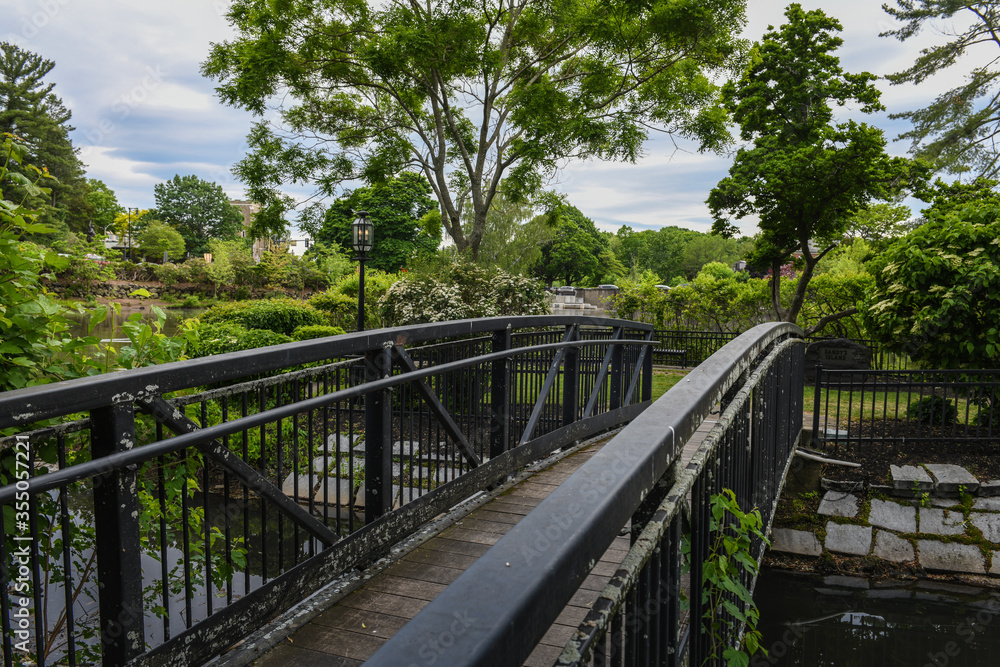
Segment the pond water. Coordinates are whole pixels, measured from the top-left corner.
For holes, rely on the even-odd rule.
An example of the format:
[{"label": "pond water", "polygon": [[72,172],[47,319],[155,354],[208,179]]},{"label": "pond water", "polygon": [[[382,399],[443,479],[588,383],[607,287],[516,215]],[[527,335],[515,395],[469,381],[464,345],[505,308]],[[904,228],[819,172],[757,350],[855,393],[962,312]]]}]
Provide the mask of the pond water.
[{"label": "pond water", "polygon": [[955,667],[1000,665],[1000,590],[932,581],[898,582],[879,580],[871,581],[850,577],[809,575],[766,569],[761,572],[755,592],[761,619],[762,644],[769,652],[769,658],[759,654],[751,660],[751,667],[766,665],[822,667]]},{"label": "pond water", "polygon": [[[205,308],[173,308],[169,309],[163,308],[167,318],[164,325],[163,333],[169,336],[174,335],[183,321],[189,318],[196,317],[205,311]],[[95,328],[91,335],[97,336],[104,340],[125,338],[122,333],[119,318],[113,324],[110,314],[107,319]],[[70,318],[77,324],[69,330],[72,335],[82,337],[88,335],[87,324],[90,318],[90,313],[79,315],[71,315]],[[122,309],[122,320],[137,312],[142,314],[144,320],[151,322],[155,320],[155,316],[149,308],[139,309]]]}]

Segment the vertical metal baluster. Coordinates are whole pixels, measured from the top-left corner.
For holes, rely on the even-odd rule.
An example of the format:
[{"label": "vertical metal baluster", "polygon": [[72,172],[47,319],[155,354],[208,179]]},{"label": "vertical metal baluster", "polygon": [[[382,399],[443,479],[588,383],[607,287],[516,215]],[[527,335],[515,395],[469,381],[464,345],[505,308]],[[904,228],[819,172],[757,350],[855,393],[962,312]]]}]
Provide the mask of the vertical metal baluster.
[{"label": "vertical metal baluster", "polygon": [[[74,667],[76,663],[75,618],[73,606],[74,593],[73,595],[74,583],[71,550],[73,539],[73,531],[68,508],[68,484],[59,488],[60,522],[60,529],[63,545],[62,552],[63,560],[66,634],[67,638],[67,656],[70,667]],[[66,440],[64,434],[58,434],[57,439],[57,446],[58,468],[61,470],[66,468]],[[5,585],[0,590],[7,591]],[[0,563],[8,562],[0,559]]]},{"label": "vertical metal baluster", "polygon": [[[162,622],[165,642],[171,637],[170,627],[170,598],[169,569],[167,555],[167,549],[168,541],[166,520],[167,510],[165,480],[165,460],[162,456],[157,458],[157,470],[158,498],[160,514],[159,522],[161,597],[161,601],[164,611]],[[164,431],[162,423],[157,422],[156,427],[156,438],[158,442],[163,440]]]},{"label": "vertical metal baluster", "polygon": [[[206,610],[206,615],[211,616],[213,612],[212,599],[213,595],[211,537],[210,490],[210,458],[202,456],[203,489],[202,494],[202,506],[203,518],[202,522],[203,542],[205,561],[204,565]],[[205,429],[208,425],[207,401],[201,401],[201,427]]]}]

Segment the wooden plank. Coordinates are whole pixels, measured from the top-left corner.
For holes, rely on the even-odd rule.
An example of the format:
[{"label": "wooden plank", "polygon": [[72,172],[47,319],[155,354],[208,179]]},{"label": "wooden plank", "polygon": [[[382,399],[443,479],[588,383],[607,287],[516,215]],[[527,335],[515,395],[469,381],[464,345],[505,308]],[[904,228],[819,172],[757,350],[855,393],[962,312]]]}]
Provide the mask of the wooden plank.
[{"label": "wooden plank", "polygon": [[479,509],[469,515],[469,518],[479,519],[499,523],[505,523],[514,526],[525,514],[517,514],[491,509]]},{"label": "wooden plank", "polygon": [[394,595],[362,589],[343,599],[339,604],[349,607],[364,610],[369,610],[384,614],[411,618],[427,605],[427,601],[408,597]]},{"label": "wooden plank", "polygon": [[388,640],[388,636],[378,636],[344,631],[310,623],[295,635],[292,642],[295,646],[349,659],[363,661],[369,657]]},{"label": "wooden plank", "polygon": [[428,548],[421,548],[405,556],[401,562],[414,564],[420,567],[434,566],[456,570],[460,573],[466,569],[476,560],[475,556],[444,551],[438,551]]},{"label": "wooden plank", "polygon": [[[395,595],[409,597],[429,601],[433,599],[447,586],[440,584],[412,579],[383,572],[369,581],[366,585],[367,589]],[[395,572],[395,567],[388,571]]]},{"label": "wooden plank", "polygon": [[551,667],[561,655],[562,647],[539,644],[524,663],[524,667]]},{"label": "wooden plank", "polygon": [[349,631],[386,637],[390,637],[407,623],[409,619],[398,616],[378,613],[370,610],[363,610],[341,606],[334,606],[316,617],[312,622],[313,624],[344,631]]},{"label": "wooden plank", "polygon": [[423,581],[447,585],[453,582],[463,572],[465,568],[446,567],[435,564],[421,563],[403,560],[395,564],[392,569],[392,574],[402,577]]},{"label": "wooden plank", "polygon": [[488,549],[490,545],[440,536],[422,545],[422,548],[437,551],[442,551],[470,556],[478,557],[485,553]]},{"label": "wooden plank", "polygon": [[338,656],[331,655],[321,651],[312,650],[297,646],[286,640],[263,655],[253,663],[255,667],[355,667],[363,663],[359,660],[353,660]]},{"label": "wooden plank", "polygon": [[510,529],[512,524],[505,522],[497,522],[470,516],[454,524],[468,530],[472,530],[485,533],[497,534],[501,536],[506,534]]},{"label": "wooden plank", "polygon": [[468,528],[464,528],[463,526],[455,525],[442,532],[441,536],[454,541],[460,541],[491,546],[497,542],[503,536],[495,533],[488,533]]}]

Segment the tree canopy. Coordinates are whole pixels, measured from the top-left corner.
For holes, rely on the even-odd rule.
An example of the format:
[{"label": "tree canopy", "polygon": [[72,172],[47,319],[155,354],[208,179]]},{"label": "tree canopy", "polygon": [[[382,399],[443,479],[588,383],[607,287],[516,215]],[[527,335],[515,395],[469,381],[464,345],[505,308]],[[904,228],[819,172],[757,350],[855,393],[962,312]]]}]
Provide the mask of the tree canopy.
[{"label": "tree canopy", "polygon": [[156,205],[154,217],[172,226],[180,232],[188,252],[199,255],[208,251],[209,242],[213,239],[230,240],[235,238],[243,228],[243,218],[238,209],[231,205],[228,197],[218,184],[202,180],[194,175],[183,176],[175,175],[172,179],[154,186],[154,194]]},{"label": "tree canopy", "polygon": [[317,243],[336,246],[348,252],[352,251],[352,225],[356,211],[367,210],[369,219],[374,225],[374,246],[367,263],[371,268],[392,272],[408,266],[418,255],[431,253],[436,250],[441,241],[441,226],[423,218],[435,209],[435,201],[430,197],[431,189],[424,176],[411,172],[405,172],[380,184],[355,189],[347,196],[337,200],[327,211],[322,225],[318,228],[307,228]]},{"label": "tree canopy", "polygon": [[[891,118],[904,118],[913,122],[913,129],[900,135],[900,139],[911,139],[913,153],[932,161],[937,167],[952,173],[972,172],[977,175],[991,177],[1000,176],[1000,163],[996,145],[1000,128],[1000,70],[996,67],[998,52],[994,53],[971,69],[962,84],[943,92],[924,108],[892,115]],[[912,67],[887,77],[894,84],[911,83],[919,85],[937,73],[954,68],[966,56],[981,45],[994,49],[1000,48],[1000,5],[994,0],[963,2],[952,0],[896,0],[896,6],[883,5],[885,11],[904,25],[881,34],[904,41],[926,30],[950,37],[944,43],[922,49]]]},{"label": "tree canopy", "polygon": [[[740,80],[725,84],[722,92],[745,141],[752,142],[752,147],[740,148],[728,175],[712,191],[707,201],[715,219],[713,230],[727,236],[738,231],[729,218],[741,219],[749,215],[758,215],[760,232],[750,264],[771,269],[772,304],[779,320],[794,322],[798,318],[816,262],[840,240],[852,217],[875,199],[889,199],[911,173],[907,160],[887,157],[882,131],[861,122],[834,122],[833,107],[855,102],[865,114],[882,109],[879,92],[871,83],[876,77],[869,73],[851,74],[843,71],[834,52],[841,44],[839,22],[819,10],[805,12],[797,3],[786,9],[787,23],[776,30],[771,26],[750,58],[752,63]],[[805,261],[795,296],[788,306],[781,304],[780,269],[797,250]],[[842,314],[828,316],[809,328],[814,332],[836,317],[850,315],[850,309]],[[810,241],[822,245],[815,255],[810,248]]]},{"label": "tree canopy", "polygon": [[[567,160],[586,158],[636,160],[650,128],[695,138],[708,150],[727,143],[726,118],[718,103],[714,77],[742,62],[745,0],[619,0],[588,2],[581,0],[437,0],[375,4],[348,0],[236,0],[226,16],[238,35],[232,40],[214,45],[202,71],[217,80],[220,99],[264,117],[274,99],[290,101],[279,109],[281,126],[262,120],[249,133],[250,154],[235,167],[253,199],[264,206],[254,224],[267,229],[284,229],[283,215],[291,201],[280,193],[283,182],[312,182],[322,196],[335,196],[340,184],[359,178],[373,184],[407,169],[417,169],[428,179],[441,209],[443,224],[459,250],[476,257],[486,228],[487,212],[501,187],[514,202],[533,197]],[[463,229],[465,207],[473,208],[471,231]]]},{"label": "tree canopy", "polygon": [[[27,151],[24,161],[47,171],[55,179],[47,181],[50,192],[43,196],[31,193],[22,186],[15,185],[10,191],[12,196],[20,198],[28,194],[27,204],[38,213],[38,222],[51,227],[53,231],[85,233],[90,214],[83,166],[69,137],[71,113],[53,91],[55,84],[44,80],[55,66],[53,62],[8,42],[0,42],[0,133],[10,133],[16,136]],[[22,167],[13,164],[9,177],[16,173],[25,174]]]},{"label": "tree canopy", "polygon": [[548,284],[561,280],[567,285],[586,286],[613,279],[624,272],[624,268],[609,249],[608,238],[597,229],[595,223],[574,206],[564,204],[545,214],[547,225],[554,230],[552,238],[541,247],[541,256],[535,268],[536,275]]},{"label": "tree canopy", "polygon": [[1000,204],[989,201],[944,211],[932,208],[928,213],[929,221],[889,247],[872,265],[875,283],[865,315],[867,327],[873,337],[895,351],[903,353],[929,368],[997,368],[1000,363]]}]

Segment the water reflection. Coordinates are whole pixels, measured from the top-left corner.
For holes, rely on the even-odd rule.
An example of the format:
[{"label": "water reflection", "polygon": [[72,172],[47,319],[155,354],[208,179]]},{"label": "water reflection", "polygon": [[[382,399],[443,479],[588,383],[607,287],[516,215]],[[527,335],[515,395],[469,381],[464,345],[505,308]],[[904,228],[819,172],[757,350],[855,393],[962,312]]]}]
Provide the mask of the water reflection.
[{"label": "water reflection", "polygon": [[758,655],[751,662],[751,666],[770,665],[828,667],[906,666],[911,667],[976,666],[1000,664],[1000,618],[1000,591],[932,581],[906,582],[869,581],[847,577],[825,577],[774,570],[763,570],[754,593],[761,613],[760,629],[770,657]]},{"label": "water reflection", "polygon": [[[149,307],[142,309],[123,309],[121,318],[112,323],[112,318],[110,314],[106,320],[95,327],[94,331],[88,335],[87,328],[90,318],[90,312],[80,315],[72,314],[68,317],[77,324],[69,329],[71,335],[79,337],[90,335],[96,336],[103,340],[120,339],[124,338],[120,325],[122,320],[137,312],[142,314],[145,321],[150,322],[155,321],[155,316]],[[167,317],[164,326],[163,333],[170,336],[175,334],[183,321],[188,318],[197,317],[207,309],[204,308],[173,308],[169,309],[163,309]]]}]

